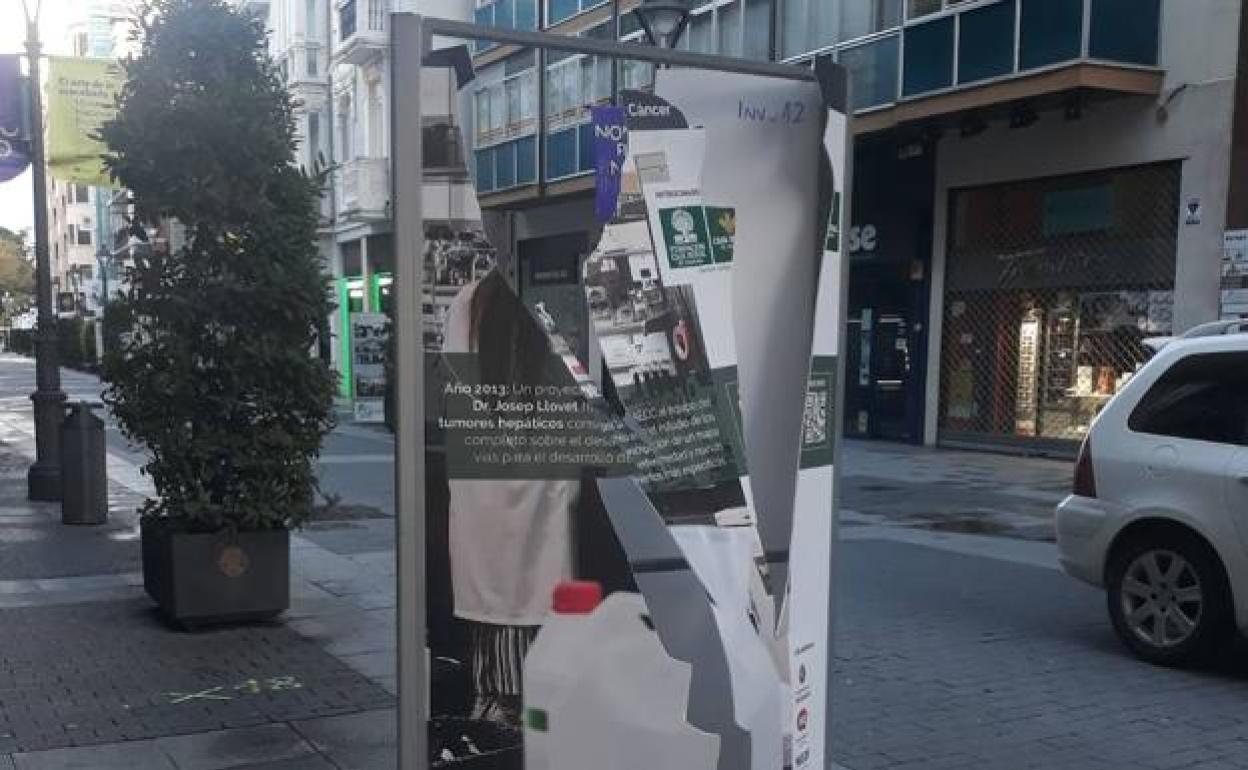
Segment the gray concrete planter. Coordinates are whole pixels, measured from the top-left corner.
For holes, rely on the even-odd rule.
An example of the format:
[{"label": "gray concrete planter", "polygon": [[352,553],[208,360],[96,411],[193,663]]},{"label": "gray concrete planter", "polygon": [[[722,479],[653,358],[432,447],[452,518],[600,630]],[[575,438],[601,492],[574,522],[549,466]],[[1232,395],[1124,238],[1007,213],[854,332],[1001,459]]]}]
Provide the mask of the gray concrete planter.
[{"label": "gray concrete planter", "polygon": [[144,587],[169,621],[186,628],[272,619],[289,607],[289,533],[284,530],[239,533],[234,539],[226,533],[199,533],[182,531],[178,523],[165,520],[145,520],[142,525],[142,546]]}]

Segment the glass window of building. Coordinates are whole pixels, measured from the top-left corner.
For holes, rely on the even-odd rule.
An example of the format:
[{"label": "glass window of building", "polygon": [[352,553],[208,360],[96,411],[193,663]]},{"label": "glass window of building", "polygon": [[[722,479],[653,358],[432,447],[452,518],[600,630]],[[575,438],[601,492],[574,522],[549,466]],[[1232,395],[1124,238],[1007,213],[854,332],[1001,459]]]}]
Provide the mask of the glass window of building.
[{"label": "glass window of building", "polygon": [[730,56],[742,56],[742,41],[741,36],[742,24],[741,20],[742,4],[739,0],[735,0],[717,8],[716,13],[718,17],[718,49],[717,53]]},{"label": "glass window of building", "polygon": [[308,138],[307,142],[309,153],[313,163],[317,162],[321,149],[320,120],[320,113],[315,111],[308,114]]},{"label": "glass window of building", "polygon": [[85,185],[75,185],[74,189],[75,203],[85,203],[89,202],[89,188]]},{"label": "glass window of building", "polygon": [[902,0],[846,0],[841,4],[842,12],[842,23],[840,37],[843,42],[898,27],[902,21]]},{"label": "glass window of building", "polygon": [[488,127],[492,133],[502,134],[507,125],[507,117],[506,84],[497,84],[490,88],[490,113],[491,121]]},{"label": "glass window of building", "polygon": [[780,2],[781,16],[781,53],[783,58],[790,58],[807,52],[811,49],[807,44],[808,20],[807,22],[808,0],[776,0]]},{"label": "glass window of building", "polygon": [[770,59],[770,48],[769,32],[771,24],[770,0],[745,0],[744,10],[742,55],[747,58],[762,60]]},{"label": "glass window of building", "polygon": [[514,25],[516,29],[527,30],[535,30],[537,27],[537,0],[516,0],[515,5],[515,12]]},{"label": "glass window of building", "polygon": [[908,0],[907,5],[907,18],[913,19],[928,15],[942,10],[943,6],[943,0]]},{"label": "glass window of building", "polygon": [[577,0],[548,0],[547,7],[547,19],[549,24],[555,24],[567,19],[576,14],[579,10],[579,5]]},{"label": "glass window of building", "polygon": [[715,53],[715,40],[713,36],[714,16],[713,10],[709,9],[701,13],[691,16],[685,37],[686,47],[691,51],[703,53]]}]

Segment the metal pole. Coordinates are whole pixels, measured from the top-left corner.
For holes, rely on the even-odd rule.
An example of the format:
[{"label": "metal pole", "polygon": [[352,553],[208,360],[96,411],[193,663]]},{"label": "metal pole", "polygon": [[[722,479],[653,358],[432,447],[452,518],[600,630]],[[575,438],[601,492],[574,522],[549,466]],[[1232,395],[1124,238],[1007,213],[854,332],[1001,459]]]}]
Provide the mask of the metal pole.
[{"label": "metal pole", "polygon": [[421,770],[428,767],[428,707],[429,685],[426,652],[426,542],[424,417],[425,396],[422,306],[423,260],[424,249],[422,131],[406,129],[422,125],[421,84],[425,41],[421,16],[399,14],[391,15],[393,63],[391,70],[392,116],[392,190],[396,248],[394,294],[396,303],[395,328],[397,415],[395,478],[396,501],[398,668],[399,703],[398,714],[399,770]]},{"label": "metal pole", "polygon": [[61,499],[60,451],[59,436],[66,396],[61,390],[56,323],[51,294],[51,270],[49,257],[46,177],[40,68],[41,52],[37,19],[28,19],[26,49],[29,64],[31,103],[31,160],[33,184],[38,330],[35,336],[36,390],[32,395],[36,444],[36,461],[28,471],[28,499],[54,502]]},{"label": "metal pole", "polygon": [[[619,100],[619,73],[620,61],[613,60],[611,63],[611,103],[618,106]],[[613,36],[613,41],[618,42],[620,38],[620,0],[612,0],[612,19],[611,23]]]},{"label": "metal pole", "polygon": [[428,46],[433,35],[464,40],[484,40],[496,43],[647,62],[672,66],[763,76],[802,81],[814,81],[814,75],[809,66],[802,66],[638,45],[560,34],[481,26],[471,23],[426,16],[423,21],[424,44]]}]

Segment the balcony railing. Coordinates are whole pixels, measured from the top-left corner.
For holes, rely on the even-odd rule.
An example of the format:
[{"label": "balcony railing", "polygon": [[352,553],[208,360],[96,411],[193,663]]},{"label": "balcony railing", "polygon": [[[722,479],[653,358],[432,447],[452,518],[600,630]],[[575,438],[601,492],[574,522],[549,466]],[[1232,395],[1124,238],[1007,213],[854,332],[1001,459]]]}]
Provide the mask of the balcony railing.
[{"label": "balcony railing", "polygon": [[389,164],[386,158],[359,158],[343,164],[338,174],[340,209],[340,214],[344,217],[359,219],[383,219],[388,217],[390,189],[389,182]]},{"label": "balcony railing", "polygon": [[391,0],[349,0],[339,8],[339,47],[335,55],[348,63],[362,64],[377,56],[388,44],[388,19],[391,8]]},{"label": "balcony railing", "polygon": [[906,23],[901,29],[842,46],[837,55],[850,72],[856,109],[866,109],[1081,61],[1140,67],[1156,67],[1159,62],[1160,0],[997,0]]}]

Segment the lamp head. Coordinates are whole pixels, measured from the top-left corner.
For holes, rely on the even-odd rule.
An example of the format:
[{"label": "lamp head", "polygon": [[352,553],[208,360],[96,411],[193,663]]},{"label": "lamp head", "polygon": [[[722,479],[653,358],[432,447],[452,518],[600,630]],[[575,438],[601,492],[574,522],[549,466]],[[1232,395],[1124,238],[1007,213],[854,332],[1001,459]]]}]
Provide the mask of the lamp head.
[{"label": "lamp head", "polygon": [[651,43],[658,47],[670,49],[676,46],[689,20],[689,8],[677,0],[643,0],[642,4],[633,10]]}]

